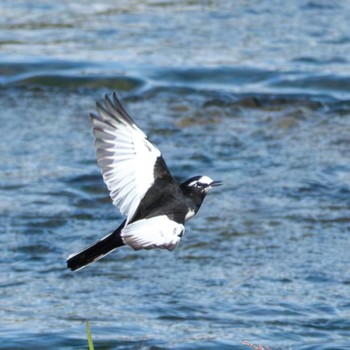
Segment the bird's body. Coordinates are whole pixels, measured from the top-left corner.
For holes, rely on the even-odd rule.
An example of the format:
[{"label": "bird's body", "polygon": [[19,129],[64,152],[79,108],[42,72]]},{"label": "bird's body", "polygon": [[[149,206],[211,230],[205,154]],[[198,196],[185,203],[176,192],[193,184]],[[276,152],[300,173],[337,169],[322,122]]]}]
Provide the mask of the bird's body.
[{"label": "bird's body", "polygon": [[127,113],[117,98],[113,93],[113,102],[107,95],[105,99],[105,107],[97,103],[98,115],[91,114],[97,152],[97,161],[102,170],[103,178],[109,190],[113,202],[126,217],[125,221],[112,233],[80,252],[72,254],[67,258],[67,266],[72,270],[77,270],[101,258],[120,246],[128,245],[137,250],[141,249],[164,248],[172,251],[178,244],[185,230],[184,224],[197,213],[207,192],[213,187],[221,183],[206,176],[197,176],[179,184],[171,174],[158,148],[149,141],[146,136]]}]

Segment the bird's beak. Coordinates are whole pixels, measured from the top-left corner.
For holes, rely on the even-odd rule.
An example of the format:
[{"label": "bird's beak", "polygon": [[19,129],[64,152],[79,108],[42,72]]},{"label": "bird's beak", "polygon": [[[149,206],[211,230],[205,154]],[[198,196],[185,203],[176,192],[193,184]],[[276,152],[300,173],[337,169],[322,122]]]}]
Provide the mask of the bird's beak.
[{"label": "bird's beak", "polygon": [[214,187],[221,186],[222,185],[222,181],[213,181],[210,185],[210,187]]}]

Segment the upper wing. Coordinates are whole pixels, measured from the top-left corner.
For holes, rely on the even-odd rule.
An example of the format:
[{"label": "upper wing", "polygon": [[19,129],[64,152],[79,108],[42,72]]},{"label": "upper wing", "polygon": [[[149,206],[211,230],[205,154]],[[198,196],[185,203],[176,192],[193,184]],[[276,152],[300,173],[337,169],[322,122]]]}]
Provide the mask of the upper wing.
[{"label": "upper wing", "polygon": [[165,215],[139,220],[127,225],[122,229],[121,236],[125,244],[130,246],[136,250],[144,249],[161,248],[172,250],[178,245],[185,229],[183,225],[169,219],[166,215]]},{"label": "upper wing", "polygon": [[154,167],[158,158],[162,158],[161,154],[157,147],[147,140],[147,137],[127,113],[114,92],[113,103],[107,95],[105,98],[105,107],[98,103],[97,106],[98,115],[91,114],[91,118],[93,123],[93,130],[95,137],[95,144],[97,151],[97,161],[102,170],[103,179],[109,189],[113,204],[117,206],[123,215],[127,216],[127,222],[132,218],[142,198],[154,182],[155,178],[160,174],[171,176],[164,162],[161,162],[162,166],[161,172],[155,172]]}]

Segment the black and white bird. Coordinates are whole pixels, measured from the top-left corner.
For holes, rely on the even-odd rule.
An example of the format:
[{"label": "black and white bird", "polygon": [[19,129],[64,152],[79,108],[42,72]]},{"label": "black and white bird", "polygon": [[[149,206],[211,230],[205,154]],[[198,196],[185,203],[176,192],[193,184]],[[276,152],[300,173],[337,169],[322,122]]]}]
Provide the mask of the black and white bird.
[{"label": "black and white bird", "polygon": [[122,245],[128,245],[135,250],[159,248],[173,250],[178,244],[185,231],[184,224],[197,213],[208,191],[222,183],[218,181],[214,181],[207,176],[195,176],[180,184],[172,176],[158,148],[150,142],[144,133],[127,113],[114,92],[112,100],[107,94],[104,105],[97,102],[97,114],[91,114],[97,152],[97,161],[102,170],[103,179],[107,186],[114,204],[126,218],[122,224],[110,234],[80,252],[69,255],[67,259],[67,267],[74,271],[82,268],[91,263],[100,259]]}]

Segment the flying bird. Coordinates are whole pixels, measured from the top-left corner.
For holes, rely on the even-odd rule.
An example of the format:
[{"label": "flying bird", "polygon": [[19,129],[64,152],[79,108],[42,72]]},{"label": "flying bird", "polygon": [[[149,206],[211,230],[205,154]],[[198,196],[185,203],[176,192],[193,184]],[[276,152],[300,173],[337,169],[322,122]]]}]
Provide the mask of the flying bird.
[{"label": "flying bird", "polygon": [[67,267],[74,271],[100,259],[119,247],[127,245],[135,250],[161,248],[171,251],[177,246],[185,230],[184,224],[197,213],[208,191],[222,183],[207,176],[195,176],[180,184],[175,179],[171,174],[159,149],[151,142],[126,111],[114,92],[112,98],[105,96],[104,104],[97,103],[97,114],[90,114],[93,125],[93,130],[97,152],[97,162],[101,168],[103,179],[106,184],[114,204],[126,218],[113,232],[81,251],[67,256]]}]

